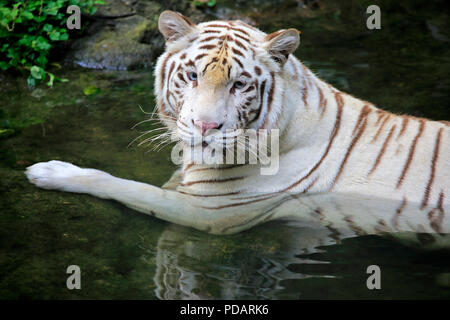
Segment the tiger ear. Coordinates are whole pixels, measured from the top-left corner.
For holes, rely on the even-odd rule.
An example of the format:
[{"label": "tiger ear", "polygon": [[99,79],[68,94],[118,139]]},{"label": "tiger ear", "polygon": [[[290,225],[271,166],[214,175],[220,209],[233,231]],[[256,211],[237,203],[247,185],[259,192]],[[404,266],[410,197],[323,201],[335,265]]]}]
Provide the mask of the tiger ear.
[{"label": "tiger ear", "polygon": [[285,62],[289,54],[293,53],[299,45],[300,39],[298,30],[293,28],[285,30],[280,30],[276,32],[269,34],[265,37],[265,47],[274,60],[281,63]]},{"label": "tiger ear", "polygon": [[183,15],[177,12],[166,10],[161,13],[159,17],[158,26],[159,30],[163,35],[166,41],[174,41],[180,39],[180,38],[189,34],[195,30],[196,26],[193,22]]}]

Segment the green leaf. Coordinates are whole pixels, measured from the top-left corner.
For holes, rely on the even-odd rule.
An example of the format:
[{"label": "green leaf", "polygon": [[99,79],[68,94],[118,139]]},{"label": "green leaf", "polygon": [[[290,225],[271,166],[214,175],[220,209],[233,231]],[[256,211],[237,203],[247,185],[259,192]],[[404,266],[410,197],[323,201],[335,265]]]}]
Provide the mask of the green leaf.
[{"label": "green leaf", "polygon": [[92,86],[89,86],[83,89],[83,93],[86,95],[90,95],[99,93],[100,91],[100,89],[96,87],[91,85]]},{"label": "green leaf", "polygon": [[68,40],[69,36],[69,34],[65,33],[60,35],[60,39],[58,40],[64,41]]},{"label": "green leaf", "polygon": [[33,19],[34,15],[29,11],[25,10],[21,12],[20,16],[22,17],[31,20],[29,19]]},{"label": "green leaf", "polygon": [[19,10],[17,9],[13,9],[10,14],[11,20],[14,21],[16,19],[19,12]]},{"label": "green leaf", "polygon": [[24,46],[28,46],[31,47],[34,39],[34,37],[30,37],[26,35],[27,36],[25,36],[17,42],[19,44]]},{"label": "green leaf", "polygon": [[49,34],[49,38],[54,41],[60,40],[60,32],[59,32],[55,30]]},{"label": "green leaf", "polygon": [[33,66],[30,71],[31,75],[34,79],[38,79],[39,80],[43,78],[43,76],[45,73],[43,69],[37,66]]},{"label": "green leaf", "polygon": [[48,5],[50,6],[45,9],[44,8],[44,12],[49,15],[56,15],[58,12],[59,8],[55,6],[51,5]]},{"label": "green leaf", "polygon": [[9,68],[9,64],[8,63],[4,61],[0,61],[0,68],[3,70],[7,70]]},{"label": "green leaf", "polygon": [[48,61],[45,55],[43,54],[41,54],[36,60],[37,64],[42,67],[45,67]]},{"label": "green leaf", "polygon": [[44,31],[48,33],[52,31],[53,30],[53,26],[52,25],[47,23],[47,24],[44,25],[43,30]]},{"label": "green leaf", "polygon": [[30,75],[27,79],[27,83],[29,87],[35,87],[36,85],[36,80],[31,76]]},{"label": "green leaf", "polygon": [[35,21],[40,23],[47,19],[48,19],[46,15],[43,15],[39,16],[34,16],[34,19]]},{"label": "green leaf", "polygon": [[53,85],[53,84],[55,77],[52,73],[47,72],[47,73],[49,76],[49,81],[47,83],[48,86],[52,87]]},{"label": "green leaf", "polygon": [[37,48],[45,51],[45,50],[49,50],[51,47],[51,46],[45,38],[41,36],[39,36],[36,41],[36,46]]},{"label": "green leaf", "polygon": [[9,8],[4,7],[0,7],[0,14],[3,16],[9,16],[11,11]]},{"label": "green leaf", "polygon": [[13,134],[16,131],[13,129],[0,129],[0,138],[5,138]]}]

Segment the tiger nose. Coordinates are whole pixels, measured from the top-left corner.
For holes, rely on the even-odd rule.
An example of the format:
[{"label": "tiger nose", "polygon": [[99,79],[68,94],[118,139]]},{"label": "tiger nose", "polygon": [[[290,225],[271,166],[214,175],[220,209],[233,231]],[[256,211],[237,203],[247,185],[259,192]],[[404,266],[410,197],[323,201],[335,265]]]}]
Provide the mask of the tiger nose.
[{"label": "tiger nose", "polygon": [[195,120],[194,123],[194,125],[200,129],[201,129],[201,134],[204,135],[207,130],[211,129],[215,129],[219,127],[219,124],[216,122],[207,122],[199,120]]}]

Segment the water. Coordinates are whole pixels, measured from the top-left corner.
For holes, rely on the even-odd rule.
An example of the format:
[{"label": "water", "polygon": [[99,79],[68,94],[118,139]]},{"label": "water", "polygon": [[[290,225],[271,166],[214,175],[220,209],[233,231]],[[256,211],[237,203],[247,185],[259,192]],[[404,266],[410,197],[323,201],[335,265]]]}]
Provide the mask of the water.
[{"label": "water", "polygon": [[[82,195],[39,190],[26,181],[23,171],[31,163],[56,159],[71,162],[80,166],[98,168],[120,177],[162,185],[175,169],[170,160],[170,148],[150,153],[148,147],[126,146],[142,131],[157,127],[157,124],[144,124],[131,131],[132,126],[148,116],[141,111],[152,112],[154,104],[152,70],[112,72],[64,68],[55,73],[71,81],[49,89],[43,86],[31,91],[26,88],[23,80],[2,76],[0,120],[3,130],[0,146],[0,298],[75,299],[240,298],[244,299],[415,298],[449,298],[450,252],[424,252],[375,235],[353,238],[334,244],[313,245],[308,242],[315,231],[291,222],[279,221],[266,224],[234,236],[215,236],[174,225],[140,214],[117,203]],[[365,2],[347,1],[343,4],[333,1],[323,1],[321,8],[304,10],[294,1],[277,1],[278,6],[257,0],[232,4],[224,1],[211,15],[245,15],[266,31],[271,32],[280,28],[295,27],[302,30],[302,41],[297,56],[324,79],[339,88],[391,111],[444,120],[450,120],[449,76],[450,66],[448,12],[439,1],[431,5],[382,2],[382,30],[369,31],[365,27]],[[373,264],[380,265],[382,272],[382,290],[371,291],[366,288],[366,267]],[[66,287],[66,268],[74,263],[82,269],[82,290],[69,291]]]}]

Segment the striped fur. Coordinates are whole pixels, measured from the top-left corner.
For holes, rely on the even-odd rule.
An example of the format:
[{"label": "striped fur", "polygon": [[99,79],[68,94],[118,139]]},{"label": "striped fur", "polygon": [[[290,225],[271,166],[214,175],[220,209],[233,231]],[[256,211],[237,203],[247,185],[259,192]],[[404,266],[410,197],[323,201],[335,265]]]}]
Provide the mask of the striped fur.
[{"label": "striped fur", "polygon": [[[188,144],[195,130],[194,121],[199,119],[219,123],[221,131],[250,128],[257,129],[280,129],[280,171],[274,176],[260,176],[260,165],[208,165],[185,163],[163,189],[117,178],[100,176],[105,185],[91,178],[49,183],[39,180],[38,170],[62,164],[36,164],[28,172],[29,179],[40,187],[87,193],[120,201],[133,208],[165,220],[217,234],[232,233],[247,229],[257,224],[278,218],[292,216],[326,226],[333,238],[345,228],[355,235],[391,232],[425,232],[444,233],[450,231],[450,143],[450,129],[447,121],[440,122],[389,113],[339,90],[320,79],[291,54],[299,44],[296,30],[283,30],[268,35],[240,21],[213,21],[196,25],[177,13],[165,11],[160,18],[160,28],[167,41],[166,52],[157,60],[155,86],[158,110],[168,129]],[[72,170],[81,174],[83,169],[73,166]],[[176,123],[167,120],[168,116],[177,119]],[[238,81],[244,83],[242,87],[234,85]],[[124,187],[129,192],[120,193]]]},{"label": "striped fur", "polygon": [[[360,100],[340,91],[321,80],[293,56],[289,55],[285,64],[276,64],[265,49],[265,43],[280,33],[268,35],[241,22],[229,21],[213,21],[197,25],[191,33],[181,40],[186,42],[184,46],[169,43],[166,52],[159,58],[156,70],[156,91],[160,100],[159,109],[169,114],[175,101],[164,100],[165,92],[172,90],[177,84],[182,85],[177,77],[168,78],[166,70],[172,62],[181,66],[180,71],[186,73],[189,69],[184,61],[194,61],[193,70],[202,70],[201,87],[186,82],[179,97],[185,104],[185,110],[171,114],[186,123],[199,116],[213,105],[218,107],[210,112],[209,118],[220,123],[222,116],[227,119],[223,128],[255,128],[280,129],[282,138],[281,144],[281,172],[274,177],[262,177],[252,166],[232,168],[226,171],[221,168],[189,164],[182,169],[183,181],[176,190],[199,197],[225,196],[231,193],[243,195],[240,199],[253,199],[241,202],[243,206],[255,203],[253,198],[260,194],[263,200],[268,195],[275,197],[287,192],[296,193],[307,192],[311,193],[328,192],[366,194],[401,202],[408,198],[410,204],[416,202],[423,211],[431,203],[437,204],[442,193],[444,205],[448,206],[447,190],[450,183],[449,148],[449,129],[447,124],[406,116],[398,116],[384,111],[365,101]],[[227,85],[237,79],[239,74],[246,74],[250,81],[246,89],[235,98],[235,92],[227,93]],[[195,99],[203,94],[201,90],[205,90],[206,100]],[[383,215],[383,224],[394,219]],[[425,218],[423,225],[431,225]],[[215,97],[211,92],[222,92]],[[214,73],[214,77],[209,77],[208,73]],[[232,179],[239,176],[239,182]],[[397,221],[392,229],[399,226]],[[244,41],[238,36],[246,36]],[[391,213],[397,216],[397,211]]]}]

